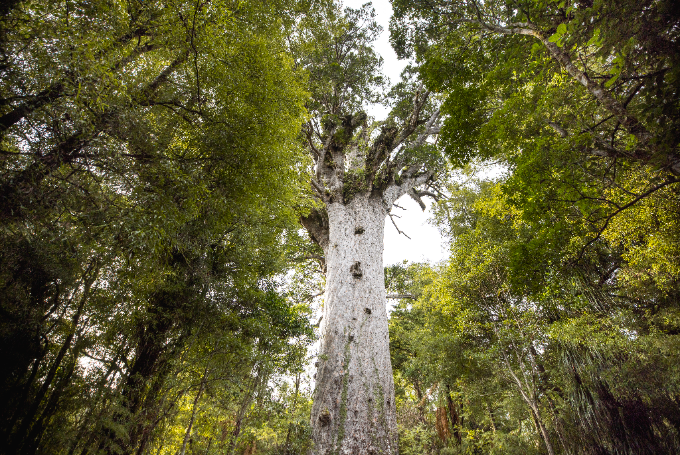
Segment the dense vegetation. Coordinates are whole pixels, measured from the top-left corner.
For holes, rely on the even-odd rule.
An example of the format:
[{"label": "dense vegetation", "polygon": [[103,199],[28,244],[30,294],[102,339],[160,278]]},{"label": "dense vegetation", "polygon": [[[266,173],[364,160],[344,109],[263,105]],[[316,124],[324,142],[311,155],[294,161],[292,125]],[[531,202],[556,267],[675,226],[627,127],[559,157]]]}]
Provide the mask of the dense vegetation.
[{"label": "dense vegetation", "polygon": [[[309,303],[317,293],[319,249],[300,236],[299,218],[310,214],[309,161],[306,152],[319,106],[335,103],[332,81],[340,80],[355,111],[368,101],[388,100],[395,109],[386,122],[371,124],[371,131],[404,125],[415,89],[422,83],[441,111],[441,135],[426,147],[432,167],[429,196],[436,196],[435,220],[450,241],[450,258],[441,265],[407,264],[386,269],[387,291],[404,297],[391,313],[390,330],[401,454],[679,454],[680,450],[680,8],[672,0],[488,0],[393,0],[392,42],[397,52],[416,61],[390,93],[384,93],[379,60],[366,43],[378,33],[369,10],[336,15],[335,30],[325,31],[324,2],[266,1],[11,0],[0,8],[0,454],[305,454],[310,446],[307,348],[313,339]],[[345,49],[354,72],[323,64],[334,49]],[[352,20],[369,24],[357,45],[345,31]],[[490,164],[503,171],[490,177],[483,170]]]},{"label": "dense vegetation", "polygon": [[[294,2],[98,2],[15,2],[3,18],[0,38],[1,116],[0,346],[0,452],[8,454],[51,453],[229,453],[248,444],[242,421],[248,416],[251,426],[282,426],[281,434],[297,431],[294,411],[305,412],[296,387],[279,378],[300,373],[311,331],[305,305],[295,304],[275,278],[287,269],[298,227],[295,207],[302,206],[299,169],[305,162],[296,138],[304,117],[305,81],[286,52],[285,38],[300,9]],[[280,449],[295,442],[290,438],[270,442]],[[260,416],[249,412],[254,401]]]},{"label": "dense vegetation", "polygon": [[[445,119],[440,141],[452,164],[469,167],[448,185],[448,198],[437,205],[437,221],[451,241],[451,258],[439,269],[414,265],[394,269],[392,284],[419,297],[414,304],[401,304],[391,317],[393,363],[402,383],[402,453],[521,453],[638,454],[676,453],[680,452],[680,305],[680,186],[679,151],[680,94],[679,11],[674,1],[596,1],[443,2],[395,1],[392,40],[400,51],[418,56],[427,86],[443,94]],[[484,180],[481,163],[493,163],[505,170],[502,176]]]}]

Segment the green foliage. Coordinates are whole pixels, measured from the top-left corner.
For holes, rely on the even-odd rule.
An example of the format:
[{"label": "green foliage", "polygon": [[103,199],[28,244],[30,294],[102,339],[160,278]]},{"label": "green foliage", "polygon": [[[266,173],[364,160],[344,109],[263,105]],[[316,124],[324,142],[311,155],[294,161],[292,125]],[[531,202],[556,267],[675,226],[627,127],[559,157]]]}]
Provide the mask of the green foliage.
[{"label": "green foliage", "polygon": [[[529,223],[554,225],[554,231],[546,233],[542,241],[555,246],[563,254],[585,256],[585,249],[591,249],[601,237],[614,236],[614,225],[646,204],[643,200],[667,198],[656,192],[677,194],[680,157],[678,153],[678,67],[677,37],[673,31],[680,19],[670,2],[525,2],[516,7],[502,2],[395,2],[395,15],[391,27],[394,43],[420,60],[420,72],[427,85],[445,98],[442,111],[446,115],[440,139],[452,164],[459,167],[476,160],[495,160],[513,171],[504,190]],[[559,246],[568,230],[585,239],[580,245]],[[675,248],[667,243],[660,250],[670,251]],[[668,228],[652,228],[660,233]],[[558,51],[549,46],[556,42]]]},{"label": "green foliage", "polygon": [[301,66],[309,70],[309,89],[311,93],[311,101],[307,104],[311,117],[324,117],[324,127],[326,131],[330,130],[328,122],[337,124],[340,118],[360,111],[366,102],[379,102],[386,82],[380,71],[382,60],[375,52],[371,45],[383,29],[375,22],[375,10],[368,4],[359,9],[345,8],[330,2],[322,2],[301,19],[292,46],[292,52]]},{"label": "green foliage", "polygon": [[287,294],[274,277],[285,270],[296,227],[307,161],[297,140],[307,98],[304,77],[287,52],[286,37],[304,6],[293,2],[246,3],[240,2],[17,2],[1,20],[0,157],[0,358],[6,367],[0,376],[1,397],[0,425],[1,453],[145,453],[150,450],[178,453],[193,412],[196,438],[191,444],[213,454],[239,442],[236,420],[248,419],[250,402],[264,406],[276,402],[268,378],[299,370],[312,334],[307,303]]},{"label": "green foliage", "polygon": [[[678,201],[678,51],[676,30],[680,17],[671,2],[540,1],[520,2],[397,2],[391,27],[393,43],[400,52],[417,56],[425,83],[445,98],[442,112],[447,115],[440,140],[455,167],[492,160],[505,168],[508,176],[499,182],[468,181],[450,185],[450,199],[437,207],[437,217],[452,241],[452,255],[411,311],[428,302],[421,336],[408,331],[411,349],[406,365],[418,359],[422,371],[435,370],[454,391],[490,396],[487,413],[496,417],[488,453],[526,452],[541,447],[552,453],[678,453],[678,405],[676,339],[679,289],[677,277]],[[512,398],[523,410],[516,414],[501,396]],[[523,447],[512,442],[529,430]],[[471,412],[480,421],[484,411]]]},{"label": "green foliage", "polygon": [[[420,409],[423,431],[430,428],[429,444],[448,446],[455,453],[534,453],[550,445],[555,453],[588,453],[592,450],[618,451],[622,453],[677,453],[677,433],[674,416],[678,411],[678,397],[677,344],[677,287],[672,291],[648,281],[644,292],[625,273],[632,268],[626,242],[600,240],[595,254],[580,263],[569,257],[570,245],[581,245],[589,231],[573,228],[570,222],[557,228],[559,211],[551,213],[553,224],[528,222],[536,215],[527,216],[505,188],[513,183],[513,176],[498,182],[473,180],[449,185],[450,199],[438,205],[437,218],[451,236],[451,259],[438,270],[422,272],[414,285],[421,298],[411,305],[399,305],[392,314],[390,330],[393,360],[398,377],[399,406]],[[445,405],[461,418],[459,443],[453,436],[443,440],[432,431],[432,407],[441,408]],[[420,445],[409,432],[417,433],[412,424],[404,434],[411,450]],[[628,213],[643,211],[659,196],[655,196]],[[538,423],[546,428],[547,437],[539,430]],[[457,426],[448,418],[452,432]],[[552,236],[558,228],[561,236]]]}]

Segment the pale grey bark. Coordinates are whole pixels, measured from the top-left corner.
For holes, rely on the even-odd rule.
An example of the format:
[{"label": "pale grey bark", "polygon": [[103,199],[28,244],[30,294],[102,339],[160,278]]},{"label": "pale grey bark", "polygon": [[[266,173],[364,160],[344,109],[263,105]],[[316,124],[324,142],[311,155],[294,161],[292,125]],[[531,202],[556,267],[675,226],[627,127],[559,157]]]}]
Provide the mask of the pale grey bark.
[{"label": "pale grey bark", "polygon": [[324,248],[327,266],[326,289],[321,326],[322,339],[312,414],[313,436],[315,444],[314,455],[339,454],[397,454],[396,413],[392,372],[389,351],[388,326],[382,259],[384,226],[387,212],[382,198],[358,193],[348,204],[332,203],[327,206],[329,226],[328,242]]},{"label": "pale grey bark", "polygon": [[314,446],[311,455],[349,454],[354,455],[398,455],[393,377],[389,352],[388,326],[382,257],[385,220],[394,202],[414,188],[429,184],[434,174],[411,153],[412,149],[422,146],[428,137],[438,132],[439,110],[428,105],[429,93],[419,86],[414,92],[412,113],[400,127],[387,123],[381,126],[379,134],[372,136],[365,112],[343,115],[335,112],[320,123],[321,131],[311,121],[304,130],[315,166],[310,186],[320,204],[300,219],[312,239],[323,249],[326,283],[323,312],[320,324],[321,344],[311,421]]}]

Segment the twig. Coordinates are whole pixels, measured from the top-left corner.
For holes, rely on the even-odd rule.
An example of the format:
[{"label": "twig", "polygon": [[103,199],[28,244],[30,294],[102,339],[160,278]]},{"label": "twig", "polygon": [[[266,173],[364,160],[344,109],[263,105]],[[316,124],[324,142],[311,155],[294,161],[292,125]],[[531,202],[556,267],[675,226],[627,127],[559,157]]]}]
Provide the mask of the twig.
[{"label": "twig", "polygon": [[387,294],[387,298],[390,299],[410,299],[414,300],[416,299],[415,295],[411,294]]},{"label": "twig", "polygon": [[392,215],[391,213],[387,213],[390,218],[392,222],[392,223],[399,234],[401,234],[408,238],[410,240],[412,239],[406,234],[399,229],[395,222],[393,218],[396,215]]}]

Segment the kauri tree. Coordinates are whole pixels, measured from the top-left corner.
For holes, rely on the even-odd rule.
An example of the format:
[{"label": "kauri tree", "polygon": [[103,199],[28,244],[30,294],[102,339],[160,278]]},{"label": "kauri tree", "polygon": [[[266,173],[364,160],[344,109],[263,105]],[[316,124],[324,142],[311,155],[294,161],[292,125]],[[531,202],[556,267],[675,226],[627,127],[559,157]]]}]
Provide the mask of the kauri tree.
[{"label": "kauri tree", "polygon": [[406,78],[390,91],[393,109],[386,121],[374,122],[362,111],[362,103],[378,100],[383,81],[379,74],[381,61],[369,46],[380,30],[373,20],[371,8],[341,10],[334,5],[316,16],[307,17],[298,48],[301,64],[310,71],[312,99],[308,106],[311,120],[303,126],[303,134],[314,163],[311,183],[316,204],[302,219],[302,223],[323,253],[321,260],[326,271],[326,287],[320,332],[322,336],[311,421],[316,454],[393,454],[397,452],[394,389],[389,349],[385,286],[382,259],[384,224],[396,200],[407,193],[422,203],[421,196],[435,194],[427,190],[432,181],[439,157],[427,139],[438,131],[439,112],[431,101],[430,94],[413,80]]}]

